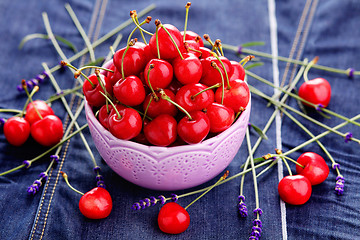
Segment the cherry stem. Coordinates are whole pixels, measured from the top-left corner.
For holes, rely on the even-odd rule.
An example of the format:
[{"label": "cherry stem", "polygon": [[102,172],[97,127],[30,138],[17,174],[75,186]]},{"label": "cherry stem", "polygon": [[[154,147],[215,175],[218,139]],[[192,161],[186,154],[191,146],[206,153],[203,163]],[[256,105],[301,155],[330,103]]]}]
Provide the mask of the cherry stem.
[{"label": "cherry stem", "polygon": [[196,95],[191,96],[191,98],[195,98],[196,97],[204,92],[205,92],[212,89],[217,88],[223,85],[220,83],[218,83],[202,90],[195,94]]},{"label": "cherry stem", "polygon": [[[159,26],[160,28],[159,24],[157,25],[156,26],[156,41],[157,53],[158,59],[161,59],[159,45],[158,34]],[[156,21],[155,22],[156,24]]]},{"label": "cherry stem", "polygon": [[315,57],[307,66],[304,72],[304,81],[307,82],[309,81],[308,77],[308,73],[311,67],[318,62],[319,57]]},{"label": "cherry stem", "polygon": [[131,40],[130,40],[127,45],[126,50],[125,48],[124,52],[122,56],[121,67],[122,78],[125,79],[124,68],[124,59],[126,54],[130,47],[131,46],[132,46],[136,43],[137,39],[136,38]]},{"label": "cherry stem", "polygon": [[204,192],[198,197],[189,204],[184,208],[185,210],[197,201],[207,193],[211,190],[218,185],[219,185],[219,183],[223,181],[228,177],[229,173],[229,171],[226,171],[223,176],[221,176],[219,180],[214,184],[211,186]]},{"label": "cherry stem", "polygon": [[215,42],[215,46],[218,47],[216,48],[220,50],[222,56],[224,56],[224,53],[222,47],[221,40],[219,39],[218,38]]},{"label": "cherry stem", "polygon": [[[27,88],[25,80],[22,81],[23,88],[25,91],[28,97],[28,100],[30,100],[30,101],[33,105],[33,107],[35,111],[41,120],[42,118],[43,120],[43,118],[39,111],[34,104],[32,97],[39,89],[39,87],[37,86],[34,87],[31,93],[29,93]],[[25,110],[28,103],[29,102],[27,101],[21,114],[21,118],[23,116],[24,110],[24,108]]]},{"label": "cherry stem", "polygon": [[154,64],[150,64],[149,67],[148,71],[147,72],[147,79],[150,90],[151,90],[154,97],[157,102],[159,99],[154,90],[151,84],[150,79],[150,71],[154,68]]},{"label": "cherry stem", "polygon": [[189,50],[187,51],[191,51],[196,52],[201,54],[203,53],[199,50],[194,49],[189,47],[185,48]]},{"label": "cherry stem", "polygon": [[210,38],[208,34],[204,34],[203,36],[206,41],[212,46],[212,51],[216,51],[216,53],[219,57],[221,55],[219,51],[214,44]]},{"label": "cherry stem", "polygon": [[190,114],[181,106],[177,103],[170,99],[163,90],[160,90],[161,97],[165,100],[171,103],[180,109],[180,110],[186,114],[190,121],[192,120],[192,118]]},{"label": "cherry stem", "polygon": [[113,70],[102,67],[97,66],[93,66],[87,65],[89,66],[85,66],[78,69],[79,73],[80,72],[86,69],[92,69],[90,68],[97,69],[98,69],[113,73],[115,72]]},{"label": "cherry stem", "polygon": [[300,167],[303,168],[305,168],[305,166],[304,166],[293,159],[287,156],[283,156],[284,158],[294,163]]},{"label": "cherry stem", "polygon": [[178,52],[181,59],[183,60],[184,58],[182,55],[181,51],[180,50],[172,36],[164,26],[160,23],[160,27],[167,33],[172,42],[176,48]]},{"label": "cherry stem", "polygon": [[217,55],[213,54],[214,57],[217,58],[217,59],[220,63],[221,64],[223,69],[225,73],[227,84],[227,86],[228,84],[227,89],[231,89],[229,78],[229,77],[226,70],[225,66],[222,61]]},{"label": "cherry stem", "polygon": [[83,195],[85,194],[76,189],[70,184],[68,180],[68,176],[65,172],[61,171],[60,172],[62,175],[65,181],[69,188],[78,193],[82,195]]},{"label": "cherry stem", "polygon": [[[136,21],[137,15],[137,14],[135,10],[134,10],[130,12],[130,15],[132,20],[139,30],[140,30],[151,36],[154,34],[152,33],[151,33],[142,28],[141,25],[140,26],[137,20]],[[146,24],[146,19],[145,22]]]},{"label": "cherry stem", "polygon": [[[215,62],[211,62],[211,66],[215,68],[219,73],[220,74],[222,83],[221,84],[222,90],[221,103],[222,105],[224,100],[225,90],[224,81],[223,74],[222,74],[220,69]],[[229,83],[228,81],[228,85],[229,87]]]},{"label": "cherry stem", "polygon": [[245,57],[238,63],[240,64],[244,67],[246,64],[254,58],[256,57],[253,55],[249,55]]},{"label": "cherry stem", "polygon": [[113,107],[113,108],[117,115],[118,119],[121,119],[122,117],[119,112],[115,105],[114,104],[109,97],[105,94],[101,92],[100,92],[107,100]]},{"label": "cherry stem", "polygon": [[145,43],[146,44],[147,44],[145,39],[143,35],[143,31],[137,26],[141,26],[145,24],[146,22],[146,20],[145,20],[141,23],[139,24],[137,20],[137,17],[135,20],[138,24],[136,26],[129,35],[128,37],[127,44],[129,44],[133,35],[138,28],[142,36]]},{"label": "cherry stem", "polygon": [[186,33],[188,21],[188,17],[189,9],[191,5],[191,2],[187,2],[186,6],[184,7],[186,8],[185,21],[183,35],[183,41],[185,42],[186,37]]},{"label": "cherry stem", "polygon": [[146,107],[143,118],[143,123],[145,119],[147,114],[148,109],[153,99],[153,94],[152,96],[151,94],[150,99]]},{"label": "cherry stem", "polygon": [[92,81],[81,71],[78,71],[78,69],[69,63],[65,62],[66,61],[61,61],[61,65],[64,66],[66,66],[74,70],[75,70],[74,78],[75,77],[76,79],[76,75],[79,74],[80,74],[89,82],[93,89],[96,87]]}]

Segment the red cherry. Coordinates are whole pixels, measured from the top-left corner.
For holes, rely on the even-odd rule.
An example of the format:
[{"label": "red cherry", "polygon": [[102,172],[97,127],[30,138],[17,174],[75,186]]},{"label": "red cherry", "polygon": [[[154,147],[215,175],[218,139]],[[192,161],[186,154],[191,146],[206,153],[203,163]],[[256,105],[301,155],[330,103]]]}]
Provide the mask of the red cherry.
[{"label": "red cherry", "polygon": [[187,111],[190,112],[198,110],[201,110],[205,108],[214,101],[214,94],[212,90],[211,89],[204,92],[196,96],[195,95],[208,87],[203,84],[199,83],[191,83],[193,84],[188,84],[181,87],[175,96],[176,103],[177,103]]},{"label": "red cherry", "polygon": [[121,117],[119,118],[117,114],[115,113],[109,116],[108,120],[109,130],[114,136],[120,139],[127,140],[129,140],[135,137],[141,132],[142,126],[142,120],[140,114],[135,110],[131,108],[124,108],[117,111],[119,112]]},{"label": "red cherry", "polygon": [[[226,81],[226,76],[223,68],[221,63],[220,62],[216,57],[211,56],[201,60],[203,72],[200,82],[208,86],[210,86],[214,85],[218,83],[222,83],[222,79],[220,74],[217,69],[216,69],[211,65],[213,61],[218,66],[222,74],[225,83]],[[219,58],[224,65],[229,78],[232,74],[233,73],[233,69],[231,64],[229,60],[225,57],[221,56]]]},{"label": "red cherry", "polygon": [[83,85],[83,92],[86,99],[90,106],[96,107],[100,107],[105,104],[106,100],[105,98],[100,92],[104,93],[104,91],[99,83],[96,75],[95,74],[91,74],[93,75],[88,76],[89,80],[94,84],[92,86],[89,81],[85,81]]},{"label": "red cherry", "polygon": [[212,51],[209,49],[205,47],[199,47],[199,51],[201,51],[200,59],[206,59],[208,57],[212,56]]},{"label": "red cherry", "polygon": [[294,175],[290,176],[286,176],[279,182],[278,187],[278,191],[280,196],[283,201],[289,204],[296,205],[300,205],[306,203],[309,199],[311,195],[312,189],[311,183],[305,176],[301,175]]},{"label": "red cherry", "polygon": [[195,55],[191,54],[184,53],[182,54],[183,58],[183,60],[180,56],[174,59],[173,63],[172,63],[174,71],[175,76],[178,81],[184,85],[186,84],[193,83],[198,83],[200,80],[202,76],[202,65],[200,61]]},{"label": "red cherry", "polygon": [[101,187],[96,187],[83,195],[80,199],[79,204],[79,208],[81,213],[86,217],[90,219],[102,219],[107,217],[111,213],[112,207],[112,199],[108,191],[105,189]]},{"label": "red cherry", "polygon": [[190,217],[187,211],[182,207],[178,204],[174,202],[170,202],[168,203],[167,203],[160,209],[158,217],[158,225],[161,231],[162,231],[169,234],[178,234],[184,232],[188,227],[190,223]]},{"label": "red cherry", "polygon": [[[124,59],[123,68],[125,77],[132,75],[138,75],[144,68],[147,63],[148,58],[147,57],[145,53],[145,49],[146,45],[145,44],[140,42],[136,42],[135,45],[129,47],[129,48],[125,54]],[[114,64],[119,72],[122,73],[121,67],[123,55],[126,49],[126,47],[123,48],[115,52],[113,59]]]},{"label": "red cherry", "polygon": [[177,135],[177,123],[175,119],[171,116],[167,114],[161,114],[155,118],[146,125],[144,127],[144,132],[145,136],[150,143],[154,145],[161,146],[167,146],[175,142]]},{"label": "red cherry", "polygon": [[233,73],[230,77],[229,75],[230,79],[230,80],[241,79],[239,80],[244,80],[245,78],[245,70],[242,65],[238,62],[234,61],[230,61],[231,64],[233,68]]},{"label": "red cherry", "polygon": [[103,127],[107,129],[109,128],[108,123],[108,118],[112,109],[113,109],[112,105],[108,104],[108,106],[104,105],[99,109],[98,117],[99,121]]},{"label": "red cherry", "polygon": [[30,134],[30,125],[28,121],[21,117],[14,116],[14,117],[9,118],[5,123],[3,127],[3,129],[5,137],[10,144],[16,146],[20,146],[25,143],[28,138]]},{"label": "red cherry", "polygon": [[31,135],[35,140],[35,141],[44,146],[49,147],[54,145],[60,142],[63,136],[63,127],[62,122],[57,116],[53,115],[49,115],[31,125]]},{"label": "red cherry", "polygon": [[210,121],[210,132],[214,133],[218,133],[223,131],[230,127],[231,126],[233,122],[235,117],[234,112],[232,109],[221,104],[213,102],[206,109],[206,113]]},{"label": "red cherry", "polygon": [[301,167],[297,165],[296,168],[297,173],[304,176],[309,179],[312,185],[316,185],[321,183],[327,179],[329,172],[329,168],[324,159],[319,155],[313,152],[307,152],[302,154],[301,154],[297,160],[297,162],[304,166],[304,168]]},{"label": "red cherry", "polygon": [[[152,97],[152,93],[148,94],[143,103],[143,107],[144,113],[147,108],[147,110],[146,114],[151,118],[154,118],[162,114],[168,114],[174,117],[175,117],[178,111],[176,106],[168,101],[162,98],[161,99],[161,94],[158,92],[156,92],[156,96],[158,97],[157,101],[156,99]],[[171,91],[167,89],[163,89],[164,93],[173,101],[175,101],[175,94]],[[149,104],[150,98],[152,98],[150,105]]]},{"label": "red cherry", "polygon": [[133,76],[129,76],[124,79],[120,79],[113,87],[113,92],[117,100],[121,102],[122,104],[130,106],[135,106],[141,104],[145,98],[145,90],[141,81],[137,76],[131,75]]},{"label": "red cherry", "polygon": [[121,79],[122,77],[121,72],[117,70],[117,69],[112,63],[111,66],[107,69],[109,69],[115,72],[111,73],[113,72],[107,72],[107,74],[104,79],[105,79],[105,83],[107,92],[111,95],[113,95],[113,87],[117,81]]},{"label": "red cherry", "polygon": [[173,78],[173,69],[172,65],[168,62],[164,60],[160,59],[153,59],[148,62],[148,63],[145,68],[144,72],[145,84],[150,87],[149,85],[148,76],[148,72],[151,64],[152,67],[153,65],[153,69],[151,69],[149,74],[150,82],[152,89],[156,90],[160,88],[163,89],[167,87],[169,85]]},{"label": "red cherry", "polygon": [[[250,93],[248,85],[243,81],[239,79],[234,80],[230,81],[230,88],[225,87],[224,92],[224,97],[223,104],[233,109],[235,113],[236,112],[240,112],[243,109],[245,109],[249,101],[250,97]],[[219,103],[221,103],[222,97],[222,89],[221,87],[216,90],[215,95],[215,101]]]},{"label": "red cherry", "polygon": [[[315,105],[321,104],[323,108],[324,107],[327,107],[330,101],[331,95],[331,87],[329,83],[326,79],[322,78],[316,78],[305,82],[300,86],[299,91],[298,93],[300,97]],[[310,105],[305,103],[304,103],[306,105]]]},{"label": "red cherry", "polygon": [[[158,32],[158,38],[159,48],[161,59],[172,59],[178,56],[179,56],[179,54],[176,48],[171,39],[164,29],[159,27]],[[162,25],[166,28],[174,40],[177,46],[181,49],[183,48],[183,38],[180,32],[175,26],[168,24],[166,24]],[[153,55],[157,56],[156,34],[154,34],[150,39],[149,44]]]},{"label": "red cherry", "polygon": [[36,110],[38,110],[38,111],[42,117],[44,117],[48,115],[54,115],[54,111],[53,110],[45,101],[41,100],[36,100],[34,101],[29,103],[26,109],[25,121],[26,120],[31,125],[35,122],[41,119]]},{"label": "red cherry", "polygon": [[[186,33],[185,40],[192,40],[196,41],[199,45],[200,47],[204,47],[204,44],[202,38],[196,33],[192,31],[187,30]],[[181,32],[182,37],[184,33],[183,31],[182,31]]]},{"label": "red cherry", "polygon": [[178,134],[182,140],[189,144],[193,144],[198,143],[205,139],[209,132],[210,128],[210,121],[208,117],[204,112],[200,111],[195,111],[190,113],[191,118],[190,120],[188,116],[183,117],[179,122],[177,126],[177,130]]}]

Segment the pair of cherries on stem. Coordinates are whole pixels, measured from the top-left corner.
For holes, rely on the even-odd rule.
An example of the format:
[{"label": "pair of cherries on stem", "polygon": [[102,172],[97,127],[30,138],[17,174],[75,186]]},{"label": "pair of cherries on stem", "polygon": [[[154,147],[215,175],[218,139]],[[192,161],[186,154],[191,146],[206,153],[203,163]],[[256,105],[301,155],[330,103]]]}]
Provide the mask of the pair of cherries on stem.
[{"label": "pair of cherries on stem", "polygon": [[[63,135],[63,128],[62,121],[58,117],[54,115],[54,112],[50,106],[45,102],[41,100],[36,100],[30,102],[26,107],[25,117],[23,117],[24,109],[20,116],[14,116],[10,118],[5,122],[4,127],[4,133],[5,137],[10,144],[16,146],[20,146],[24,144],[31,135],[35,141],[42,145],[47,147],[52,146],[58,143],[61,139]],[[37,91],[37,87],[33,89],[33,93]],[[29,100],[31,97],[29,94]],[[27,90],[25,85],[25,90]]]},{"label": "pair of cherries on stem", "polygon": [[321,156],[316,153],[312,152],[306,152],[301,154],[297,160],[297,161],[301,166],[297,165],[296,167],[297,175],[289,175],[285,177],[279,182],[278,187],[278,191],[281,198],[284,202],[289,204],[296,205],[301,205],[307,202],[311,196],[312,190],[312,185],[317,185],[325,181],[329,173],[329,168],[324,160]]},{"label": "pair of cherries on stem", "polygon": [[86,217],[90,219],[102,219],[108,217],[111,212],[112,208],[112,199],[110,194],[105,188],[101,187],[96,187],[89,191],[85,193],[85,194],[76,189],[69,183],[67,174],[61,171],[62,176],[69,187],[74,191],[82,195],[79,201],[79,209],[82,214]]}]

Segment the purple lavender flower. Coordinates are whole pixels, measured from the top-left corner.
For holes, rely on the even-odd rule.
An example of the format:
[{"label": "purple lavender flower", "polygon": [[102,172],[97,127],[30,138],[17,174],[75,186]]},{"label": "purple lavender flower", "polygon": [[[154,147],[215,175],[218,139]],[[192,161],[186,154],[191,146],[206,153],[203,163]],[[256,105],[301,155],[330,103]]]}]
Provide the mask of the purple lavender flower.
[{"label": "purple lavender flower", "polygon": [[351,68],[349,68],[348,71],[348,76],[349,78],[353,78],[354,76],[355,69]]},{"label": "purple lavender flower", "polygon": [[345,180],[343,176],[341,175],[340,175],[336,177],[336,183],[335,190],[338,196],[339,195],[343,195],[344,190],[344,186]]},{"label": "purple lavender flower", "polygon": [[39,179],[38,179],[34,181],[33,184],[28,187],[27,191],[29,195],[35,195],[39,190],[42,184],[41,180]]},{"label": "purple lavender flower", "polygon": [[351,141],[351,139],[353,135],[351,132],[348,132],[345,137],[345,143],[349,143],[347,142]]},{"label": "purple lavender flower", "polygon": [[175,194],[171,194],[171,197],[173,202],[177,202],[178,198],[179,197]]},{"label": "purple lavender flower", "polygon": [[237,50],[237,54],[240,55],[242,54],[242,46],[239,46]]},{"label": "purple lavender flower", "polygon": [[244,201],[245,201],[245,196],[241,195],[239,195],[238,198],[239,203],[238,204],[238,209],[240,216],[244,218],[248,216],[248,210],[246,205]]},{"label": "purple lavender flower", "polygon": [[261,208],[257,208],[253,210],[253,212],[255,216],[256,217],[257,217],[257,213],[260,217],[262,215],[262,211]]},{"label": "purple lavender flower", "polygon": [[251,232],[249,240],[250,239],[259,239],[261,236],[262,228],[262,224],[260,219],[255,219],[253,222],[252,232]]},{"label": "purple lavender flower", "polygon": [[316,107],[317,112],[318,111],[322,111],[323,110],[321,109],[325,107],[321,104],[318,104]]},{"label": "purple lavender flower", "polygon": [[55,161],[57,164],[59,161],[59,156],[57,155],[51,155],[50,158],[51,161]]}]

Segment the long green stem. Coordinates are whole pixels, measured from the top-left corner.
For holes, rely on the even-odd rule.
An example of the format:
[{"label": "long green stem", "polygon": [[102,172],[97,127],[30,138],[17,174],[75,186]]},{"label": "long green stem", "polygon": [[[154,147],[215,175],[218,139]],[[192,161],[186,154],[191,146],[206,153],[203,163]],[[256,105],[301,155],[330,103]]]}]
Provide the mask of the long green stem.
[{"label": "long green stem", "polygon": [[66,173],[61,171],[61,173],[65,181],[69,188],[78,193],[82,195],[83,195],[85,194],[80,191],[76,189],[69,183],[67,174]]}]

